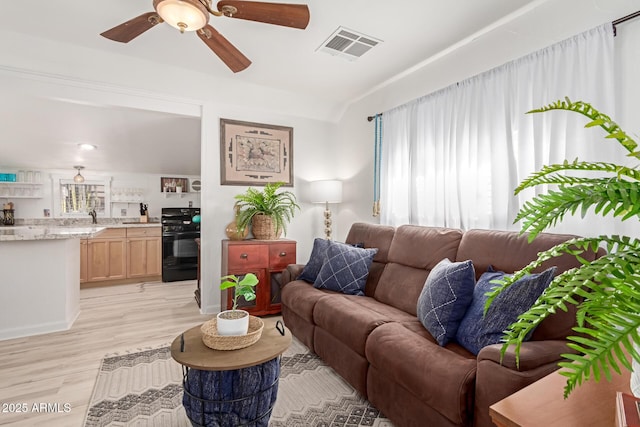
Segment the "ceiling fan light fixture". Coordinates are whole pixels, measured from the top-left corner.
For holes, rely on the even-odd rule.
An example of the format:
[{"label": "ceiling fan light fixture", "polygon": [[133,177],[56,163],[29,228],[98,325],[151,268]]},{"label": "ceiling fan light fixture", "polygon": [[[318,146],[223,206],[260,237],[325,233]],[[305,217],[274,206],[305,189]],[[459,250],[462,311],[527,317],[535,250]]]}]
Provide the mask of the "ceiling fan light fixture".
[{"label": "ceiling fan light fixture", "polygon": [[78,171],[77,175],[74,176],[73,181],[76,183],[82,183],[86,180],[85,179],[81,174],[80,171],[85,168],[83,167],[85,166],[74,166],[74,168]]},{"label": "ceiling fan light fixture", "polygon": [[173,27],[177,29],[182,33],[186,31],[196,31],[202,28],[208,23],[209,17],[209,13],[205,7],[197,0],[154,0],[153,4],[154,8],[163,20]]}]

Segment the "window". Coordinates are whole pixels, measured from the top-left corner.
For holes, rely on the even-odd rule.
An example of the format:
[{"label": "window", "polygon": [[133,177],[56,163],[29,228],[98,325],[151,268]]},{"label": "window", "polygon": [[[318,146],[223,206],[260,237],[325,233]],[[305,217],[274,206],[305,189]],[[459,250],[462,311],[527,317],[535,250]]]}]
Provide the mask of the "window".
[{"label": "window", "polygon": [[85,214],[94,209],[98,214],[105,215],[105,184],[69,183],[61,184],[60,187],[61,198],[60,196],[61,210],[61,214]]},{"label": "window", "polygon": [[93,208],[99,217],[110,217],[111,213],[110,205],[111,177],[92,179],[85,178],[85,182],[81,183],[76,183],[67,176],[55,176],[53,182],[54,217],[60,218],[71,217],[85,218]]}]

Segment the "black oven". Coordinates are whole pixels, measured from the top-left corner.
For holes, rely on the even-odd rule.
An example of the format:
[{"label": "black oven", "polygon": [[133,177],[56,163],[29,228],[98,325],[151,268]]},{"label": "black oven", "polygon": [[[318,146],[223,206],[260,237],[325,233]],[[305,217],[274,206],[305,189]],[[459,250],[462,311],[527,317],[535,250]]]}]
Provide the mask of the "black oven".
[{"label": "black oven", "polygon": [[197,279],[198,247],[195,239],[200,237],[200,224],[192,221],[193,217],[200,214],[200,208],[163,208],[161,220],[162,224],[162,281],[167,282]]}]

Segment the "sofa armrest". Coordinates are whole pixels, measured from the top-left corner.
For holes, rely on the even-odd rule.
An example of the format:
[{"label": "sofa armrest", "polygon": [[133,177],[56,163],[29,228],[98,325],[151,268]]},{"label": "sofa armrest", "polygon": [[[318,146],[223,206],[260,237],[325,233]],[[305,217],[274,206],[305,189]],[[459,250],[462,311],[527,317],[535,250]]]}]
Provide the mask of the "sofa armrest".
[{"label": "sofa armrest", "polygon": [[502,361],[500,360],[502,344],[496,344],[487,346],[482,349],[478,355],[477,360],[479,364],[482,361],[490,361],[499,364],[508,369],[523,371],[528,371],[550,363],[557,363],[562,359],[561,354],[566,353],[575,353],[567,346],[567,342],[563,340],[546,340],[544,341],[531,341],[523,342],[520,350],[519,361],[519,369],[516,363],[515,346],[509,347],[505,353]]},{"label": "sofa armrest", "polygon": [[283,269],[281,286],[285,286],[288,283],[297,279],[297,278],[301,273],[305,265],[303,264],[289,264],[284,271]]},{"label": "sofa armrest", "polygon": [[497,402],[560,368],[557,363],[563,359],[560,354],[573,352],[567,345],[567,340],[544,340],[542,341],[529,341],[522,344],[520,352],[520,361],[519,370],[516,366],[514,346],[508,349],[501,364],[500,360],[500,351],[503,344],[496,344],[483,348],[478,355],[477,363],[474,416],[475,420],[474,427],[494,427],[489,414],[489,406]]}]

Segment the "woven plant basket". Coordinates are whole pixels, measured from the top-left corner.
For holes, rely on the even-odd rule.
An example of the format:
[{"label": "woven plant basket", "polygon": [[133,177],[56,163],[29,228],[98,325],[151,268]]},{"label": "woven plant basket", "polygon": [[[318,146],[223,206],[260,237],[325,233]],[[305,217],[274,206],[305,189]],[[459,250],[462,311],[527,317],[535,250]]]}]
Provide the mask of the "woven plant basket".
[{"label": "woven plant basket", "polygon": [[252,219],[252,231],[255,238],[259,240],[277,240],[281,234],[281,230],[276,231],[274,223],[271,216],[262,214],[255,214]]},{"label": "woven plant basket", "polygon": [[260,339],[264,326],[263,321],[259,318],[254,316],[250,316],[249,321],[249,329],[247,335],[227,336],[218,335],[217,330],[217,319],[214,318],[206,322],[201,326],[202,338],[204,344],[208,347],[215,350],[234,350],[244,348],[256,343]]}]

